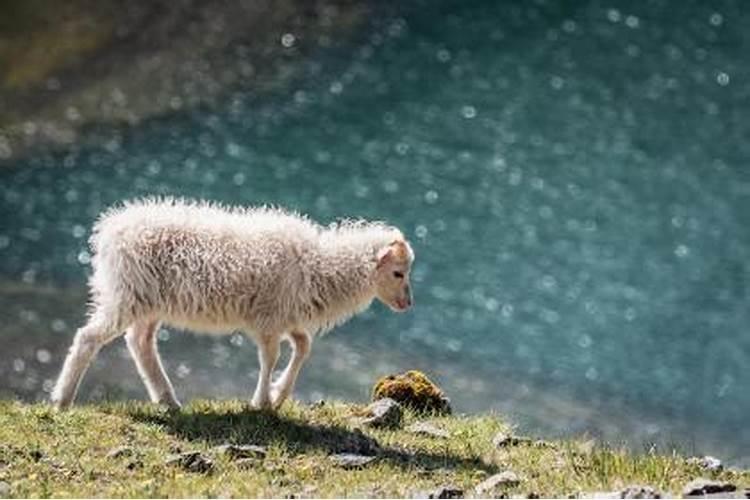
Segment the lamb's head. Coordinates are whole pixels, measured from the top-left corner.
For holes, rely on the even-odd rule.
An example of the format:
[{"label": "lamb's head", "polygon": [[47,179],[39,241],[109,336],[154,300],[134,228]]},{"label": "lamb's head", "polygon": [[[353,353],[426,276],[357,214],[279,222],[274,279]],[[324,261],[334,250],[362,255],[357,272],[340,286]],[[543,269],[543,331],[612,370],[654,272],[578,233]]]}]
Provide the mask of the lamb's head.
[{"label": "lamb's head", "polygon": [[376,297],[394,311],[401,312],[408,310],[412,304],[412,297],[410,283],[410,276],[411,266],[414,259],[414,254],[408,242],[403,239],[398,239],[378,251],[374,282],[376,287]]}]

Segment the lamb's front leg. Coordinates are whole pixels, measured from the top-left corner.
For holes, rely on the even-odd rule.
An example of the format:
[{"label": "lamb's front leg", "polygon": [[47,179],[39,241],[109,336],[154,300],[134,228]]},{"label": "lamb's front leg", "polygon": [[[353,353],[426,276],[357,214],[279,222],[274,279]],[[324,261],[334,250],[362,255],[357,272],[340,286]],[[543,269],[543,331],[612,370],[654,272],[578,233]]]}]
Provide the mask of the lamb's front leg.
[{"label": "lamb's front leg", "polygon": [[266,409],[271,407],[270,389],[271,387],[271,376],[278,360],[280,347],[280,335],[260,335],[255,338],[258,346],[259,363],[260,367],[258,380],[255,392],[251,402],[252,406],[259,409]]},{"label": "lamb's front leg", "polygon": [[273,408],[278,408],[291,394],[293,390],[295,382],[304,363],[310,353],[312,340],[305,332],[290,332],[289,337],[293,346],[293,353],[287,366],[280,378],[272,385],[270,395]]}]

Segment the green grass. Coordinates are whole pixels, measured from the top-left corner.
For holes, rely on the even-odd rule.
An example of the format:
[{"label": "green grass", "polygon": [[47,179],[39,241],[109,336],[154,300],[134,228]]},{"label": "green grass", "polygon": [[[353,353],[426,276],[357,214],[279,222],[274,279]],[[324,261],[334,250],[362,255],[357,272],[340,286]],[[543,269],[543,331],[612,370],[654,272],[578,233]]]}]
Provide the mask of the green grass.
[{"label": "green grass", "polygon": [[[429,417],[430,422],[449,431],[451,438],[440,439],[411,434],[404,429],[394,431],[362,429],[367,436],[375,438],[382,448],[375,462],[360,470],[345,470],[331,463],[329,454],[346,451],[362,439],[351,416],[360,408],[341,403],[307,406],[289,403],[278,413],[252,411],[239,401],[195,402],[180,412],[171,412],[148,404],[128,403],[82,406],[60,413],[45,405],[30,405],[0,401],[0,479],[11,497],[194,497],[198,496],[283,497],[289,496],[342,497],[363,496],[400,497],[450,484],[464,489],[468,495],[487,476],[510,468],[524,479],[520,485],[503,492],[508,494],[557,496],[615,489],[632,484],[647,484],[661,491],[679,492],[690,479],[705,477],[728,480],[742,486],[750,485],[750,474],[746,471],[705,472],[676,454],[661,455],[649,454],[637,455],[579,440],[555,441],[544,447],[522,445],[495,450],[491,440],[499,431],[511,432],[509,425],[497,416]],[[244,467],[218,454],[213,448],[224,443],[267,445],[268,457]],[[214,459],[215,467],[211,474],[191,473],[164,462],[171,453],[196,450]],[[108,459],[106,455],[117,446],[130,446],[135,455]],[[421,418],[406,413],[405,426]]]}]

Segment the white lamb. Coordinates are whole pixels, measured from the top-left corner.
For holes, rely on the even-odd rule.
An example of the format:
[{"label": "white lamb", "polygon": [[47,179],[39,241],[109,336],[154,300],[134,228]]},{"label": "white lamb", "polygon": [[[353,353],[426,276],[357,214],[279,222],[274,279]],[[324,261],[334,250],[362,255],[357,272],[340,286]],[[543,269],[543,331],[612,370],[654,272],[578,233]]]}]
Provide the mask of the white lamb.
[{"label": "white lamb", "polygon": [[[152,401],[174,407],[180,406],[157,352],[156,333],[161,323],[203,332],[225,334],[240,330],[254,339],[259,349],[260,372],[252,403],[255,408],[277,408],[289,396],[316,334],[325,332],[368,307],[375,297],[396,311],[406,311],[412,304],[409,275],[414,253],[400,230],[380,223],[346,222],[323,227],[300,215],[273,208],[225,208],[211,203],[165,199],[135,201],[105,212],[95,226],[91,240],[93,273],[90,282],[92,304],[88,323],[78,330],[52,394],[52,403],[61,408],[71,405],[86,369],[101,347],[126,332],[127,344]],[[277,381],[270,382],[283,338],[293,344],[293,356]]]}]

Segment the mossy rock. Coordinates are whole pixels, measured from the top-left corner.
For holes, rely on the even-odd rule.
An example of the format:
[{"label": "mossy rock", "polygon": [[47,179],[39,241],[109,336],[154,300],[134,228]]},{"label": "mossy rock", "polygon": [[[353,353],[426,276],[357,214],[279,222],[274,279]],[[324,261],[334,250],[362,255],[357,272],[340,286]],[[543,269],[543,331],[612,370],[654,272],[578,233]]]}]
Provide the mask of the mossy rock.
[{"label": "mossy rock", "polygon": [[445,396],[444,392],[423,373],[414,369],[401,374],[384,376],[377,381],[372,392],[373,401],[385,398],[390,398],[405,406],[422,413],[451,414],[450,399]]}]

